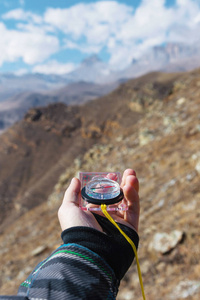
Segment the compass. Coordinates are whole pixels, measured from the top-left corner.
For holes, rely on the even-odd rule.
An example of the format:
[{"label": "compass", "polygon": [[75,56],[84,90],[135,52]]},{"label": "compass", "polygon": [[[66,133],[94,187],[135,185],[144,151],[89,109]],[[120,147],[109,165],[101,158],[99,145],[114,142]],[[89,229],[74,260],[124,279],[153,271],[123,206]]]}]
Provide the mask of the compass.
[{"label": "compass", "polygon": [[108,205],[117,203],[121,201],[124,197],[123,192],[118,183],[118,182],[111,179],[107,177],[101,175],[99,176],[95,176],[87,183],[85,187],[82,188],[81,193],[83,200],[87,201],[89,203],[95,204],[97,205],[104,204]]}]

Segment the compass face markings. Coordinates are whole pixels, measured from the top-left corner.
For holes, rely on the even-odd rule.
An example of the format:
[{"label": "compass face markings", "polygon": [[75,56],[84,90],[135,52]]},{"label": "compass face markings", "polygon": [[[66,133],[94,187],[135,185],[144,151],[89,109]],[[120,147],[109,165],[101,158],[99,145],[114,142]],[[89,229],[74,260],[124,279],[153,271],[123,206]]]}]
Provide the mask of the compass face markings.
[{"label": "compass face markings", "polygon": [[79,201],[79,206],[82,210],[89,211],[87,210],[96,211],[101,211],[101,204],[106,204],[108,211],[124,211],[128,210],[127,201],[122,201],[124,198],[124,196],[122,188],[120,188],[121,176],[120,172],[112,172],[114,173],[106,172],[79,172],[79,176],[81,183],[81,197]]},{"label": "compass face markings", "polygon": [[102,176],[94,176],[86,185],[82,190],[82,196],[84,200],[90,203],[97,204],[99,205],[103,203],[109,204],[113,204],[118,202],[122,200],[123,198],[123,193],[119,186],[118,182],[115,181],[107,177],[100,175]]},{"label": "compass face markings", "polygon": [[119,184],[115,181],[106,177],[102,176],[94,176],[91,181],[90,180],[86,186],[86,188],[85,192],[91,197],[93,197],[99,199],[109,199],[117,197],[120,193],[120,189]]}]

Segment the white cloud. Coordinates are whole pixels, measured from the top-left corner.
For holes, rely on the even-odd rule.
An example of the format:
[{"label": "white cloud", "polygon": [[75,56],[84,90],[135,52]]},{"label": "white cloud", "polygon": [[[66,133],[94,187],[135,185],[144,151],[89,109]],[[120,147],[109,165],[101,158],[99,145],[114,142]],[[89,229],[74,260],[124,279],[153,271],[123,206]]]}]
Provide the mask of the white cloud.
[{"label": "white cloud", "polygon": [[59,75],[66,74],[72,71],[76,68],[75,64],[71,63],[65,63],[67,64],[60,63],[54,60],[52,60],[45,64],[37,65],[33,68],[33,72],[37,73],[50,74],[55,74]]},{"label": "white cloud", "polygon": [[98,44],[102,42],[106,42],[110,35],[112,34],[116,35],[118,30],[123,23],[127,17],[131,15],[132,10],[133,9],[123,4],[120,4],[114,1],[104,1],[95,3],[87,4],[83,4],[83,3],[75,5],[68,9],[59,9],[48,8],[44,16],[44,20],[62,31],[66,34],[70,34],[74,40],[84,37],[84,36],[89,43],[93,43]]},{"label": "white cloud", "polygon": [[59,51],[59,40],[54,36],[46,34],[42,32],[26,32],[15,30],[8,30],[3,23],[0,23],[0,38],[1,42],[0,61],[1,66],[5,61],[12,62],[16,61],[21,58],[26,64],[32,65],[36,63],[42,62],[50,56],[58,51]]},{"label": "white cloud", "polygon": [[[164,0],[143,0],[140,5],[135,11],[129,6],[113,1],[103,1],[94,3],[86,4],[81,3],[73,6],[68,9],[56,9],[50,8],[46,11],[44,16],[45,22],[51,24],[67,35],[67,40],[65,46],[71,49],[78,49],[82,52],[87,53],[97,53],[105,48],[110,55],[110,65],[122,68],[129,64],[133,59],[138,57],[151,47],[170,41],[186,42],[189,33],[193,42],[196,38],[194,34],[200,11],[199,5],[194,0],[177,0],[175,7],[166,8]],[[180,28],[184,29],[180,37]]]},{"label": "white cloud", "polygon": [[[1,16],[5,22],[10,19],[15,20],[17,26],[12,30],[8,30],[2,22],[0,25],[0,40],[1,42],[0,65],[5,61],[15,61],[21,57],[26,64],[41,64],[34,67],[37,68],[43,68],[44,72],[49,72],[57,65],[59,70],[70,69],[70,65],[66,64],[63,67],[54,61],[50,61],[49,64],[42,64],[45,60],[50,59],[50,56],[60,50],[62,44],[62,49],[78,50],[83,53],[91,54],[106,51],[110,56],[110,66],[117,68],[124,68],[131,62],[133,58],[137,58],[143,54],[151,47],[168,42],[189,42],[194,43],[198,41],[200,28],[200,5],[199,1],[191,0],[176,0],[175,6],[168,8],[165,5],[165,0],[142,0],[140,6],[135,10],[130,6],[114,1],[103,1],[91,3],[80,3],[65,9],[57,8],[48,8],[43,16],[19,9],[12,10]],[[60,39],[59,44],[58,35]]]},{"label": "white cloud", "polygon": [[92,52],[92,54],[96,53],[97,55],[101,50],[101,45],[90,44],[88,43],[83,43],[82,42],[81,47],[79,43],[77,43],[67,40],[66,41],[65,39],[63,48],[68,49],[78,50],[84,53],[87,53],[89,56]]},{"label": "white cloud", "polygon": [[2,18],[5,20],[11,19],[15,20],[24,21],[31,21],[35,23],[39,23],[39,25],[42,21],[42,17],[36,14],[29,12],[29,11],[27,12],[20,8],[19,9],[15,9],[8,12],[2,15]]},{"label": "white cloud", "polygon": [[107,45],[110,43],[110,39],[117,40],[117,36],[119,31],[125,22],[132,16],[133,12],[132,8],[123,4],[120,4],[114,1],[103,1],[101,2],[86,4],[80,3],[82,4],[75,5],[68,9],[58,9],[48,8],[44,16],[45,22],[51,24],[61,31],[66,34],[67,38],[65,40],[65,47],[69,49],[77,49],[82,52],[88,54],[100,52],[103,48],[107,48],[109,50]]},{"label": "white cloud", "polygon": [[20,76],[24,75],[28,73],[28,70],[24,68],[18,70],[12,73],[16,74],[14,75]]},{"label": "white cloud", "polygon": [[53,34],[53,35],[56,39],[55,30],[52,26],[47,24],[41,25],[30,23],[23,23],[19,22],[18,24],[17,22],[16,29],[19,30],[21,32],[27,32],[31,35],[32,33],[36,33],[44,35],[47,35],[49,33]]},{"label": "white cloud", "polygon": [[125,21],[118,32],[117,38],[108,44],[108,50],[110,53],[111,57],[110,61],[111,65],[124,67],[130,63],[133,58],[137,58],[146,52],[150,48],[157,45],[160,45],[167,42],[180,42],[185,43],[192,42],[190,43],[198,42],[199,38],[199,34],[198,33],[200,29],[194,22],[198,19],[198,15],[200,11],[199,5],[195,2],[191,0],[178,0],[176,7],[166,8],[165,5],[165,1],[161,0],[143,0],[141,4],[137,9],[135,13]]}]

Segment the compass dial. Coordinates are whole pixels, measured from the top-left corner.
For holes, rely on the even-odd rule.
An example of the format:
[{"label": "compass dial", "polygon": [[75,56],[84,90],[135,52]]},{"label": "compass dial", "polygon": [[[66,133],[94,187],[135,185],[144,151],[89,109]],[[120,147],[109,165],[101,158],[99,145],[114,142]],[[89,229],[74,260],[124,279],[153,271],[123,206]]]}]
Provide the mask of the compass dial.
[{"label": "compass dial", "polygon": [[120,193],[120,187],[118,183],[117,182],[105,177],[101,176],[95,176],[86,186],[86,194],[90,196],[91,197],[99,199],[108,199],[117,197]]},{"label": "compass dial", "polygon": [[123,193],[119,186],[118,182],[115,181],[107,177],[103,176],[94,176],[91,181],[88,182],[86,186],[82,189],[82,195],[83,199],[89,202],[89,203],[98,204],[104,203],[107,204],[117,203],[123,199]]}]

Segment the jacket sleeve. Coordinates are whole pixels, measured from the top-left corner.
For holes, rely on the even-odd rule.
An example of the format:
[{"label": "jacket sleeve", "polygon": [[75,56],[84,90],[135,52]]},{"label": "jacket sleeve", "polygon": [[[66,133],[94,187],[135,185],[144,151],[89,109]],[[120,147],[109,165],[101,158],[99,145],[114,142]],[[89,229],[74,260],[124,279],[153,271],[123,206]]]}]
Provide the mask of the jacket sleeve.
[{"label": "jacket sleeve", "polygon": [[[73,227],[62,232],[62,238],[64,243],[47,258],[37,266],[29,276],[21,285],[18,291],[18,296],[25,297],[21,299],[63,300],[66,299],[70,300],[91,299],[99,300],[112,299],[116,299],[117,294],[120,281],[130,266],[134,258],[134,254],[131,247],[123,237],[113,225],[103,217],[95,216],[105,232],[103,233],[93,228],[85,227]],[[137,248],[138,246],[139,238],[136,232],[126,226],[118,224],[134,242]]]},{"label": "jacket sleeve", "polygon": [[63,244],[44,261],[38,265],[30,275],[21,285],[17,294],[21,296],[26,296],[30,299],[43,299],[53,300],[57,299],[61,300],[68,299],[70,300],[91,299],[103,300],[108,299],[115,299],[118,287],[116,277],[113,271],[110,267],[100,256],[88,249],[78,244]]}]

